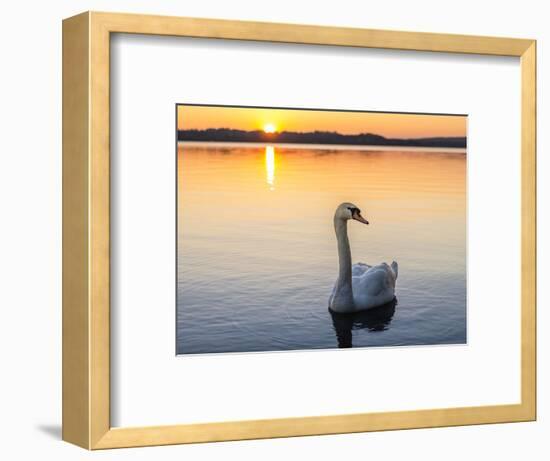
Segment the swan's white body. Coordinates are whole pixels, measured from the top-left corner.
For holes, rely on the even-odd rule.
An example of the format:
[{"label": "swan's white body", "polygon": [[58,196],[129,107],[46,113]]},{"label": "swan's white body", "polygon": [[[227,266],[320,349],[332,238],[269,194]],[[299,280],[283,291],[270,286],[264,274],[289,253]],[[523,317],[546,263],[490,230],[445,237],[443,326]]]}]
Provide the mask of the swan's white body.
[{"label": "swan's white body", "polygon": [[351,203],[343,203],[337,208],[334,218],[334,225],[338,243],[339,267],[339,275],[329,300],[329,306],[331,310],[342,313],[359,311],[374,308],[392,301],[395,296],[395,285],[398,274],[398,266],[395,261],[390,265],[384,263],[374,266],[361,263],[351,264],[351,253],[347,231],[347,220],[352,219],[369,224],[360,214],[360,210]]}]

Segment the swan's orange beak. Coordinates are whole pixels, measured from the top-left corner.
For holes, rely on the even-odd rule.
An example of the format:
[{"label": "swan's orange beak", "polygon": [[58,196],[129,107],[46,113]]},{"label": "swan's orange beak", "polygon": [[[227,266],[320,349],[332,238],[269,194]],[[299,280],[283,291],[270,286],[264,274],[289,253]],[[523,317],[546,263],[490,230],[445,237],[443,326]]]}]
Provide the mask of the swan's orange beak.
[{"label": "swan's orange beak", "polygon": [[361,214],[357,212],[352,215],[353,219],[358,221],[367,225],[369,224],[368,220],[364,219],[361,215]]}]

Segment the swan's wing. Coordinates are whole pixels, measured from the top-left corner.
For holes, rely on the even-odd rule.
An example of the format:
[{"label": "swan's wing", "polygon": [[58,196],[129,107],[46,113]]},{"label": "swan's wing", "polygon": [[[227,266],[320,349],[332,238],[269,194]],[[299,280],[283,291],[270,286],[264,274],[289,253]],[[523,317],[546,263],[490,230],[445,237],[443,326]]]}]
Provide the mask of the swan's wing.
[{"label": "swan's wing", "polygon": [[353,294],[356,305],[359,309],[372,307],[391,300],[394,296],[395,289],[396,275],[392,267],[384,263],[371,267],[358,276],[353,276],[352,283]]},{"label": "swan's wing", "polygon": [[395,285],[395,279],[391,270],[387,264],[382,264],[371,267],[360,276],[354,278],[354,291],[356,285],[360,292],[364,292],[370,296],[376,296],[389,288],[393,288]]},{"label": "swan's wing", "polygon": [[[352,278],[357,276],[361,276],[363,274],[369,269],[373,266],[371,266],[361,262],[354,264],[352,267]],[[329,306],[331,305],[332,301],[332,299],[336,290],[336,288],[338,284],[338,278],[337,278],[332,288],[331,293],[329,297]]]},{"label": "swan's wing", "polygon": [[360,276],[363,274],[373,266],[371,266],[360,262],[355,264],[352,267],[352,276]]},{"label": "swan's wing", "polygon": [[391,264],[391,268],[394,274],[395,278],[396,280],[398,276],[398,263],[395,261],[394,260]]}]

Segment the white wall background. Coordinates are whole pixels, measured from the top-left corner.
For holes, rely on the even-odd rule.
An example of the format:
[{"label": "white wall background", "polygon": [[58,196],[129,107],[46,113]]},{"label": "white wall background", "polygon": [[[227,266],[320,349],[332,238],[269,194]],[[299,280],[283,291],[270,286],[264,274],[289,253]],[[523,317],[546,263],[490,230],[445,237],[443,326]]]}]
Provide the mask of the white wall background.
[{"label": "white wall background", "polygon": [[[6,459],[156,459],[279,459],[284,457],[329,460],[339,457],[365,457],[389,459],[460,460],[487,457],[504,460],[521,459],[546,460],[550,451],[547,441],[550,428],[550,401],[548,394],[550,375],[550,336],[543,333],[550,327],[548,269],[544,263],[550,256],[548,207],[550,160],[546,154],[550,145],[550,135],[543,129],[550,124],[549,105],[545,105],[546,83],[550,76],[550,55],[546,48],[550,38],[545,1],[525,0],[520,2],[464,0],[460,2],[389,0],[382,2],[340,0],[336,2],[215,0],[181,1],[76,0],[56,3],[21,1],[3,5],[0,29],[0,127],[0,336],[2,371],[0,382],[0,451]],[[210,17],[377,28],[534,38],[538,40],[539,125],[539,291],[538,314],[539,336],[539,417],[536,423],[509,424],[421,430],[122,450],[90,453],[60,441],[61,384],[61,19],[89,9],[203,17]]]}]

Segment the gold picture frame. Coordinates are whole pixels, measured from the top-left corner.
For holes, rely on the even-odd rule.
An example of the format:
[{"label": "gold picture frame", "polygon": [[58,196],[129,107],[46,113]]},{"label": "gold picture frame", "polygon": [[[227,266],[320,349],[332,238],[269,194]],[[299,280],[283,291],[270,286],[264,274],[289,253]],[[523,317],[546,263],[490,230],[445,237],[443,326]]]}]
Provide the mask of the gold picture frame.
[{"label": "gold picture frame", "polygon": [[[92,12],[86,12],[63,21],[63,378],[63,439],[87,449],[96,449],[297,436],[508,422],[533,421],[536,417],[536,44],[535,40],[282,24]],[[520,404],[373,413],[197,424],[113,428],[110,424],[110,186],[109,138],[110,38],[113,33],[163,35],[391,49],[507,56],[519,57],[521,62],[521,262],[521,400]]]}]

